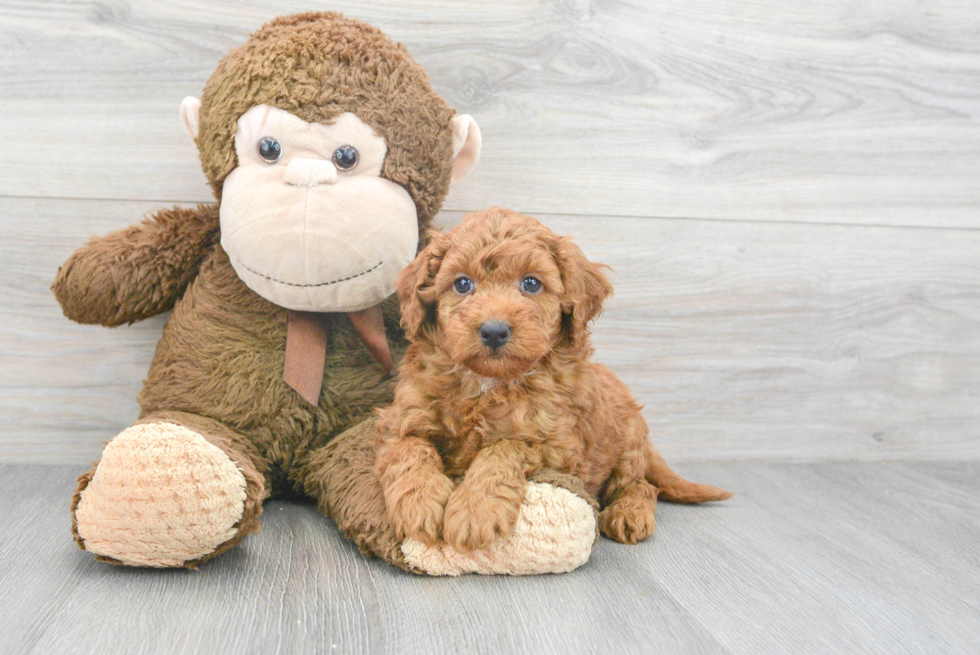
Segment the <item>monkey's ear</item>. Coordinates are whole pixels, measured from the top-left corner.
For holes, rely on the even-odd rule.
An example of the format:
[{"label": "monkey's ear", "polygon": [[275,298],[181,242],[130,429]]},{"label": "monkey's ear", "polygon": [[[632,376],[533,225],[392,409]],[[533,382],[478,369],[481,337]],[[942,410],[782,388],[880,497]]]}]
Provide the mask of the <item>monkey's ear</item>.
[{"label": "monkey's ear", "polygon": [[413,341],[423,338],[426,326],[435,324],[436,292],[432,287],[432,283],[440,267],[446,252],[447,239],[444,234],[432,231],[429,236],[430,240],[428,245],[399,275],[397,282],[397,291],[401,312],[401,324],[408,338]]},{"label": "monkey's ear", "polygon": [[453,162],[451,180],[451,186],[463,179],[473,168],[479,160],[482,144],[482,138],[480,129],[475,120],[468,114],[454,116],[451,122],[453,141]]},{"label": "monkey's ear", "polygon": [[201,105],[201,101],[197,98],[188,96],[182,102],[180,108],[181,119],[185,130],[192,140],[196,141],[199,130],[199,114]]}]

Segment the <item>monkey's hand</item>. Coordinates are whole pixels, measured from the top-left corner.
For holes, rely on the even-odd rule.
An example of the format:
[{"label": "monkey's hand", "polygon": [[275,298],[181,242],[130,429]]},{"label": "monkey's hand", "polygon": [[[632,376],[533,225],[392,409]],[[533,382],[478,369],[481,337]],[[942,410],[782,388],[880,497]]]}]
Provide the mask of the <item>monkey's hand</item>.
[{"label": "monkey's hand", "polygon": [[67,317],[80,323],[99,324],[111,327],[144,319],[171,309],[195,276],[202,261],[218,239],[219,205],[201,205],[196,208],[176,208],[158,211],[138,224],[91,240],[73,253],[59,270],[52,289]]}]

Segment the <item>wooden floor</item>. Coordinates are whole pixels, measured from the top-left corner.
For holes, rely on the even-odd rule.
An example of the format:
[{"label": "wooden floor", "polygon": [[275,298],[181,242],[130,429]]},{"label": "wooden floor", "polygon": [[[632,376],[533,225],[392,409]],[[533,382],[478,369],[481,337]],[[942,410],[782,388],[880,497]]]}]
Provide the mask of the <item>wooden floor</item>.
[{"label": "wooden floor", "polygon": [[267,504],[262,533],[196,572],[138,570],[104,565],[74,547],[69,531],[68,497],[81,467],[30,465],[0,466],[0,604],[0,653],[460,653],[834,653],[980,653],[980,463],[734,464],[685,465],[681,472],[737,491],[733,501],[705,508],[661,504],[655,539],[633,547],[600,540],[588,564],[571,574],[525,578],[465,576],[454,580],[416,577],[360,555],[313,506],[274,501]]}]

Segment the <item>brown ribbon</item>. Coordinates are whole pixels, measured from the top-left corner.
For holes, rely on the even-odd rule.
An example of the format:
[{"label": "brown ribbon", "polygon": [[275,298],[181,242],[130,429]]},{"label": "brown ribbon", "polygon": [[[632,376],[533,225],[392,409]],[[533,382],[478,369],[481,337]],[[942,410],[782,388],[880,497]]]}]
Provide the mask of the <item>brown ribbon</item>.
[{"label": "brown ribbon", "polygon": [[[327,314],[321,313],[287,310],[288,318],[283,380],[313,406],[318,404],[323,382],[327,341]],[[356,333],[389,376],[394,366],[386,336],[381,308],[377,305],[365,310],[347,314]]]}]

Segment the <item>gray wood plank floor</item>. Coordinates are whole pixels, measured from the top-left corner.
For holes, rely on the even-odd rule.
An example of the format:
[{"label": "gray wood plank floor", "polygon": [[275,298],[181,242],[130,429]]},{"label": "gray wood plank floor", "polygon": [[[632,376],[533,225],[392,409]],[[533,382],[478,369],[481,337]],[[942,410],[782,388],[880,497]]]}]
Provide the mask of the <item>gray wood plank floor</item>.
[{"label": "gray wood plank floor", "polygon": [[980,463],[800,464],[733,463],[682,466],[682,473],[736,490],[731,502],[703,508],[661,504],[655,539],[631,548],[602,539],[588,564],[572,574],[528,578],[468,577],[441,579],[415,577],[361,556],[313,506],[269,501],[262,533],[196,572],[125,569],[97,563],[70,542],[67,499],[80,466],[8,465],[0,467],[0,561],[0,651],[7,653],[429,653],[486,652],[531,653],[627,652],[668,653],[975,653],[980,651]]}]

